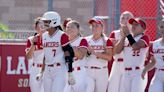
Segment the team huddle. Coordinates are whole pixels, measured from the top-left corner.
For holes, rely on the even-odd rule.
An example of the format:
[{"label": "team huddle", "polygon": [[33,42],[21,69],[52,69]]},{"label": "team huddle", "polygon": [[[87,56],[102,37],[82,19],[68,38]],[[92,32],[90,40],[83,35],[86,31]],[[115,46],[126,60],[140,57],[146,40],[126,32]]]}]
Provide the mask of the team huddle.
[{"label": "team huddle", "polygon": [[[149,41],[148,35],[144,34],[147,27],[146,23],[143,19],[139,18],[135,18],[131,12],[127,11],[123,12],[120,17],[120,28],[111,32],[108,38],[104,32],[105,25],[103,19],[97,16],[94,17],[89,20],[88,23],[92,32],[92,35],[85,37],[82,36],[80,30],[80,23],[77,21],[69,18],[64,21],[63,26],[61,26],[61,18],[58,13],[53,11],[45,12],[42,17],[35,19],[35,29],[37,33],[33,36],[29,37],[27,41],[26,51],[26,55],[29,62],[31,61],[32,63],[30,71],[30,88],[31,92],[144,92],[148,81],[147,72],[154,68],[156,69],[155,74],[152,80],[149,88],[149,92],[164,92],[164,18],[159,22],[158,27],[162,37],[152,42]],[[112,69],[109,77],[108,72],[108,62],[113,62]],[[146,65],[145,61],[149,58],[149,61]]]}]

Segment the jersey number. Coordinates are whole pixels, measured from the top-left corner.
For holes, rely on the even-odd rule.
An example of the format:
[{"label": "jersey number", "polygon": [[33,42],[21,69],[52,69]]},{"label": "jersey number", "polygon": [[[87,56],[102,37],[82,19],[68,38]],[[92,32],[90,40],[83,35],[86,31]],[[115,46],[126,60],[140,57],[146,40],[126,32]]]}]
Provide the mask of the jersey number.
[{"label": "jersey number", "polygon": [[54,57],[56,53],[56,49],[54,49],[52,50],[54,54],[53,55]]},{"label": "jersey number", "polygon": [[132,56],[141,56],[139,55],[140,51],[141,50],[136,50],[135,52],[133,49],[133,53]]}]

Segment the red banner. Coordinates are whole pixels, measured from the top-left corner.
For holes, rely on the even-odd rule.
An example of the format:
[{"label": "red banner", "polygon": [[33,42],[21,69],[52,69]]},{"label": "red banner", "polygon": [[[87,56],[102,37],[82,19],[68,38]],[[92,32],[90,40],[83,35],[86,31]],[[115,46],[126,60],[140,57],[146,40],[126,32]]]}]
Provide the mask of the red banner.
[{"label": "red banner", "polygon": [[0,44],[0,54],[1,58],[0,62],[1,60],[0,69],[1,67],[0,72],[0,92],[30,92],[29,85],[28,65],[28,63],[25,57],[25,44]]}]

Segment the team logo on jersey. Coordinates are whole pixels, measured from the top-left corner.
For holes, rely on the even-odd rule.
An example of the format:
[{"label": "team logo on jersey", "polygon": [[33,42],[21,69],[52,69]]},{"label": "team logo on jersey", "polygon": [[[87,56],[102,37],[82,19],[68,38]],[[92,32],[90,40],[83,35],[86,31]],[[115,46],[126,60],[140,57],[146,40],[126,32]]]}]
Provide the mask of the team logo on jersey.
[{"label": "team logo on jersey", "polygon": [[59,42],[46,42],[42,45],[45,47],[59,47]]},{"label": "team logo on jersey", "polygon": [[104,46],[90,46],[95,50],[104,50]]},{"label": "team logo on jersey", "polygon": [[164,49],[153,49],[153,53],[164,53]]}]

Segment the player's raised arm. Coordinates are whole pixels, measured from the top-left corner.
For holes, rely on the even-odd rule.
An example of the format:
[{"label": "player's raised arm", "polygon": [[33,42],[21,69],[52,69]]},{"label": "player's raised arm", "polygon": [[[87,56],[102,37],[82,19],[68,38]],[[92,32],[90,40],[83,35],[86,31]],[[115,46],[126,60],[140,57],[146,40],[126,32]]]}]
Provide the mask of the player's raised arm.
[{"label": "player's raised arm", "polygon": [[126,38],[125,34],[123,32],[123,28],[122,26],[120,30],[121,38],[121,39],[115,43],[113,51],[114,54],[118,54],[121,53],[124,47],[125,38]]},{"label": "player's raised arm", "polygon": [[[149,39],[147,35],[144,35],[144,33],[146,29],[146,24],[142,19],[138,18],[134,19],[133,18],[129,20],[129,22],[132,26],[132,29],[130,33],[130,30],[124,30],[124,34],[125,33],[130,45],[132,46],[133,50],[141,50],[139,49],[144,48],[148,46],[149,46]],[[141,33],[142,35],[142,36],[140,40],[135,39],[132,37],[136,37],[140,35]]]}]

